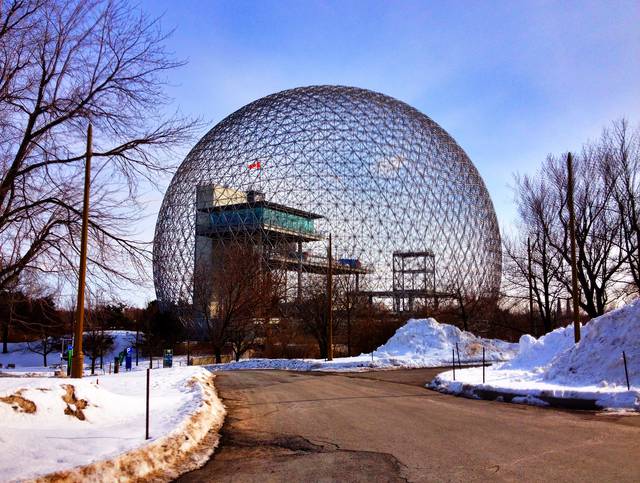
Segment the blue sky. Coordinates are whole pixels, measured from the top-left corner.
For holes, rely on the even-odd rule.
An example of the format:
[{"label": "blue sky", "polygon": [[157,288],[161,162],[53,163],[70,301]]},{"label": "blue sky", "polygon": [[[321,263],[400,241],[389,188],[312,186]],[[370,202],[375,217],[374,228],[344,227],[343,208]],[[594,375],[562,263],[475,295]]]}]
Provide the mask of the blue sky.
[{"label": "blue sky", "polygon": [[[640,123],[640,1],[524,1],[492,2],[466,1],[437,2],[309,1],[155,1],[143,1],[140,8],[152,15],[163,15],[162,26],[175,31],[166,44],[187,64],[171,74],[169,93],[182,113],[202,117],[210,127],[246,103],[273,92],[298,86],[318,84],[351,85],[375,90],[407,102],[435,120],[456,139],[480,171],[492,197],[502,228],[508,230],[515,219],[511,187],[514,173],[533,172],[548,154],[579,148],[584,141],[596,137],[604,126],[624,115],[634,124]],[[156,195],[150,207],[149,227],[153,227],[161,195]]]}]

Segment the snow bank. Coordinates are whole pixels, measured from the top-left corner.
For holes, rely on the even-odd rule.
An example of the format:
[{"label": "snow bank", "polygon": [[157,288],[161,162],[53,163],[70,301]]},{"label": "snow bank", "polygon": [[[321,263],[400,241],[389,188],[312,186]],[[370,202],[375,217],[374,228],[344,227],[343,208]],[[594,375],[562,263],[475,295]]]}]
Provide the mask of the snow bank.
[{"label": "snow bank", "polygon": [[150,440],[145,440],[145,407],[146,371],[95,377],[86,377],[81,380],[49,377],[0,377],[0,418],[3,422],[0,434],[0,466],[4,480],[29,479],[80,481],[126,481],[150,477],[167,480],[204,463],[217,444],[217,431],[223,423],[224,409],[216,395],[210,373],[203,368],[187,367],[151,371],[150,426]]},{"label": "snow bank", "polygon": [[438,323],[434,318],[427,319],[411,319],[404,326],[400,327],[390,339],[371,354],[363,354],[353,357],[337,358],[330,362],[318,359],[248,359],[230,363],[209,366],[212,370],[269,369],[307,371],[358,371],[370,369],[407,368],[433,367],[452,364],[452,352],[458,343],[458,349],[462,363],[474,363],[482,360],[482,350],[484,346],[486,360],[491,361],[506,360],[513,356],[517,349],[517,345],[498,340],[484,339],[451,325]]},{"label": "snow bank", "polygon": [[[431,383],[431,387],[442,391],[476,397],[485,392],[534,397],[558,403],[557,399],[574,400],[575,403],[587,401],[599,408],[626,408],[640,410],[640,299],[631,304],[592,320],[581,329],[581,342],[574,344],[573,325],[558,329],[538,339],[528,336],[521,337],[519,353],[511,360],[486,370],[486,383],[482,383],[481,369],[466,369],[457,372],[454,382],[452,372],[442,373]],[[625,351],[631,388],[627,389],[622,352]]]},{"label": "snow bank", "polygon": [[452,350],[457,349],[462,362],[470,363],[482,361],[482,349],[485,348],[485,357],[487,361],[497,361],[509,359],[514,355],[517,349],[517,344],[508,343],[501,340],[480,338],[469,332],[463,331],[452,325],[439,323],[433,318],[426,319],[411,319],[405,325],[398,329],[388,342],[377,349],[376,353],[379,357],[393,359],[404,359],[408,366],[422,367],[435,365],[450,364],[452,360]]}]

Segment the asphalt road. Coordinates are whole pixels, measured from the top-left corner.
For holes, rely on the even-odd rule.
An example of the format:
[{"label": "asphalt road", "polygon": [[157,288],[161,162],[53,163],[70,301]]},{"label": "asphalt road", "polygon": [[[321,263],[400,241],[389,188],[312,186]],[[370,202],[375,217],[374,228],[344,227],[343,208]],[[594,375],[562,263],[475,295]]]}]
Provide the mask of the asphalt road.
[{"label": "asphalt road", "polygon": [[640,481],[640,416],[625,416],[591,412],[573,412],[494,402],[469,400],[440,394],[422,387],[439,371],[432,369],[335,374],[270,371],[243,371],[219,373],[216,384],[228,410],[220,447],[204,467],[181,478],[185,482],[213,481],[228,482],[386,481],[604,481],[609,482]]}]

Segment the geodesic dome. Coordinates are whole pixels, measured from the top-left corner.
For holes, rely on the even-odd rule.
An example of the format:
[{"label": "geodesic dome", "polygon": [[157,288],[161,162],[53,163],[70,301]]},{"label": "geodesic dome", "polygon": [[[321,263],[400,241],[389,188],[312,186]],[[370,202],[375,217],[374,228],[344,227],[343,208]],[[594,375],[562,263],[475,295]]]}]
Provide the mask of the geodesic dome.
[{"label": "geodesic dome", "polygon": [[[357,88],[337,86],[313,86],[287,90],[264,97],[245,106],[221,121],[198,142],[178,168],[165,195],[157,221],[153,250],[154,281],[158,300],[165,303],[191,302],[193,296],[196,223],[199,211],[196,194],[200,186],[235,193],[260,193],[268,202],[319,215],[312,229],[319,234],[332,234],[334,256],[364,268],[361,283],[370,293],[388,291],[397,286],[394,280],[394,254],[429,253],[435,270],[429,275],[431,291],[445,293],[456,291],[485,295],[497,295],[501,279],[501,253],[499,229],[491,199],[478,172],[466,154],[438,124],[409,105],[382,94]],[[305,241],[304,253],[326,254],[326,240],[321,236]]]}]

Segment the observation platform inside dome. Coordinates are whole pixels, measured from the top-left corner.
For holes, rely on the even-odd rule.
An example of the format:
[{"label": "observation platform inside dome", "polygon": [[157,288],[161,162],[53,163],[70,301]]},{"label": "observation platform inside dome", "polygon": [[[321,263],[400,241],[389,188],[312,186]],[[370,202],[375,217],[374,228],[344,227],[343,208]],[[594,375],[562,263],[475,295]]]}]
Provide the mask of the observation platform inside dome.
[{"label": "observation platform inside dome", "polygon": [[218,238],[227,234],[231,236],[237,236],[239,232],[259,232],[265,236],[304,242],[319,241],[323,239],[322,235],[315,230],[314,220],[322,217],[318,215],[262,200],[255,200],[242,203],[208,207],[203,210],[209,214],[209,222],[206,226],[198,225],[197,230],[197,236],[210,236]]},{"label": "observation platform inside dome", "polygon": [[[209,258],[214,254],[214,245],[230,243],[251,244],[262,247],[268,265],[289,271],[319,274],[326,274],[329,267],[328,258],[302,250],[303,243],[322,241],[326,237],[316,230],[314,221],[323,218],[321,215],[265,200],[264,193],[256,191],[243,192],[232,188],[212,185],[202,185],[197,188],[196,259],[200,259],[204,251]],[[332,264],[332,272],[336,275],[365,274],[371,272],[362,266],[358,259],[335,259]]]}]

